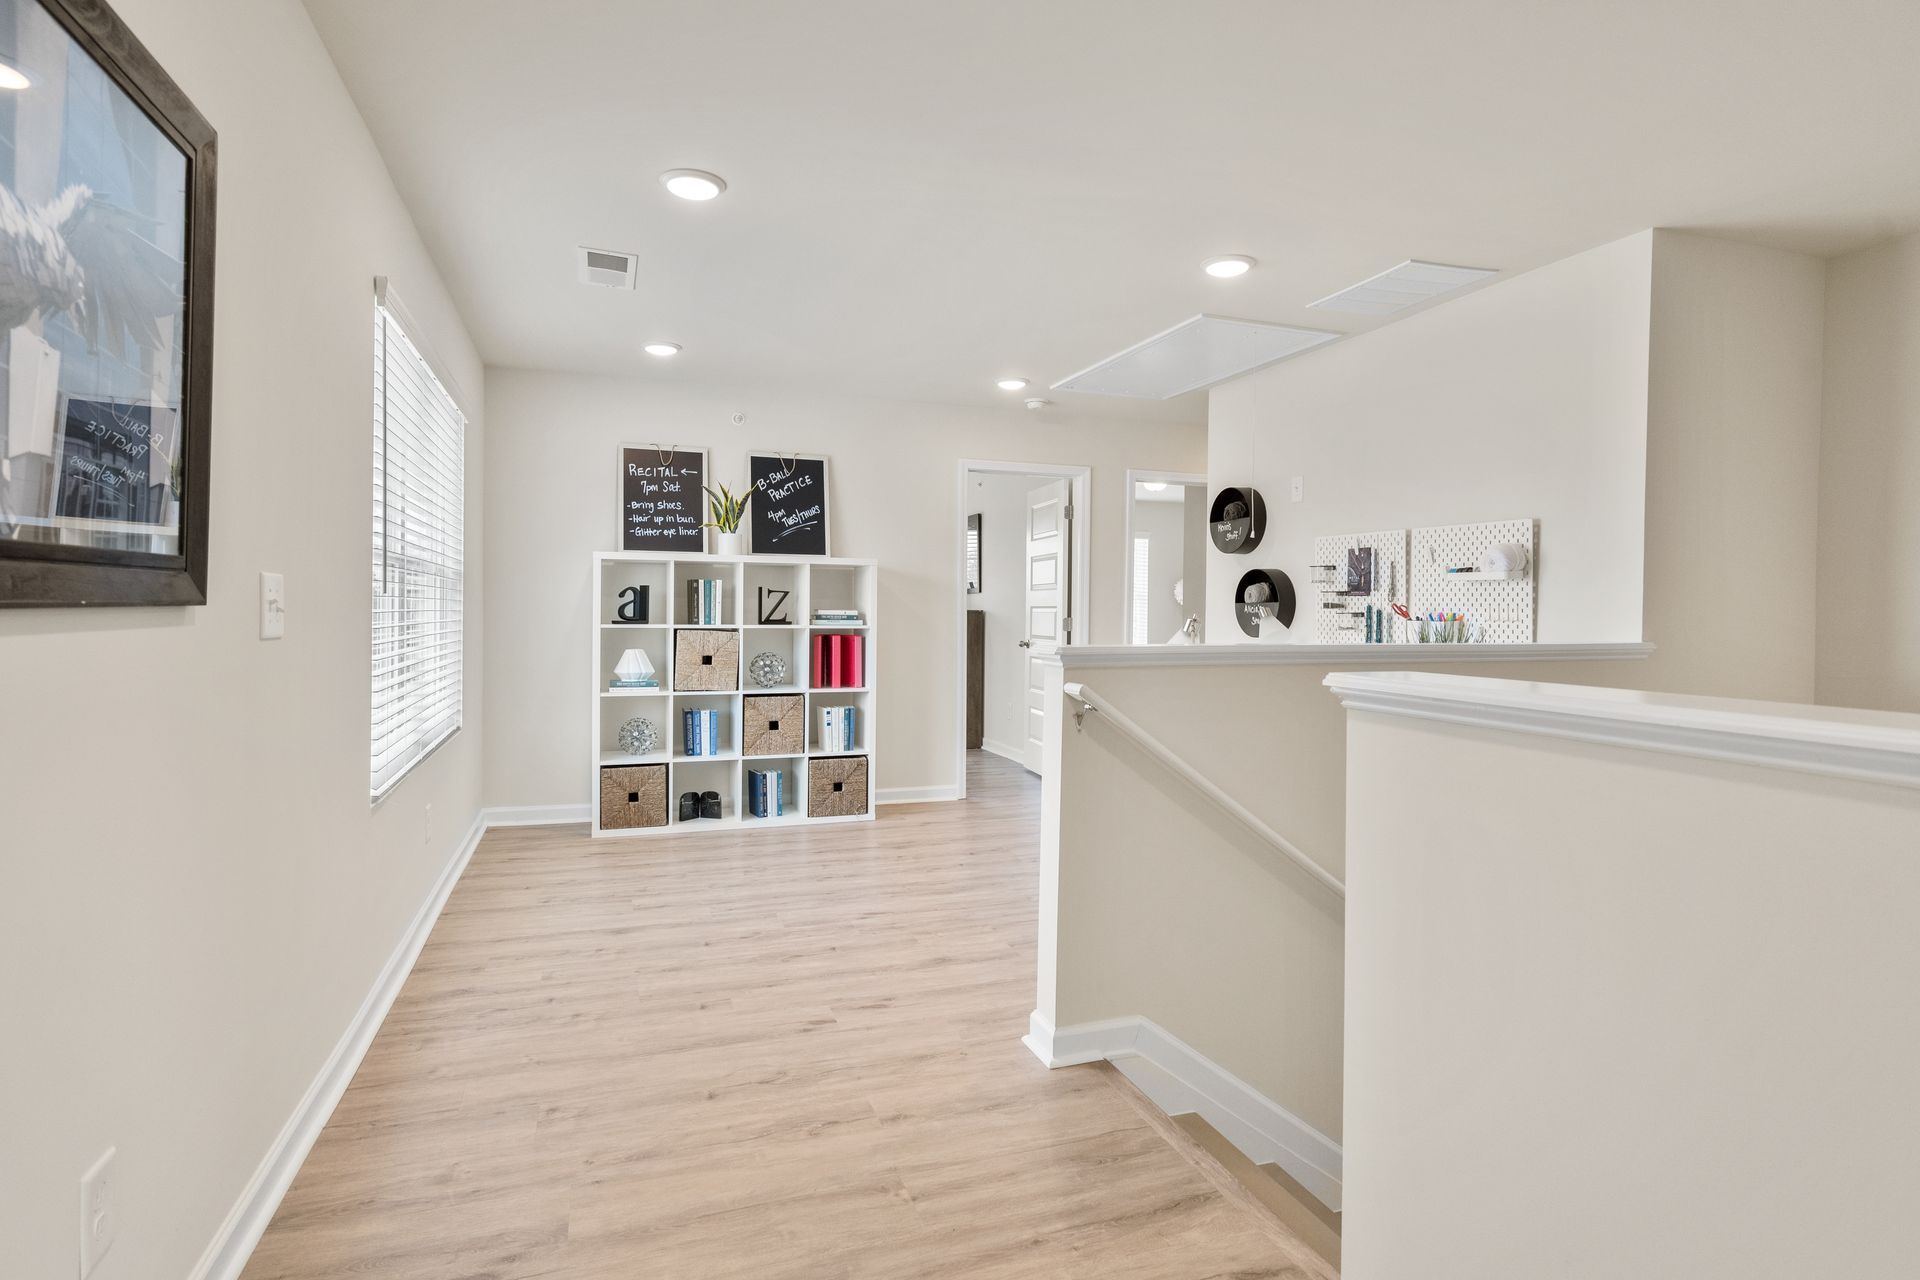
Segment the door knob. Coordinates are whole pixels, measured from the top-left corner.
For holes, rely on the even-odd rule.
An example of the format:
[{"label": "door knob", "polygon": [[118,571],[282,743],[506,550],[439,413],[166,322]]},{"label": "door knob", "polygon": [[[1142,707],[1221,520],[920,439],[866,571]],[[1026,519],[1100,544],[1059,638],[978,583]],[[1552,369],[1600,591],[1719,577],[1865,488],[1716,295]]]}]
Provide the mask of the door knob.
[{"label": "door knob", "polygon": [[1018,642],[1018,646],[1024,649],[1031,648],[1032,641],[1024,639]]}]

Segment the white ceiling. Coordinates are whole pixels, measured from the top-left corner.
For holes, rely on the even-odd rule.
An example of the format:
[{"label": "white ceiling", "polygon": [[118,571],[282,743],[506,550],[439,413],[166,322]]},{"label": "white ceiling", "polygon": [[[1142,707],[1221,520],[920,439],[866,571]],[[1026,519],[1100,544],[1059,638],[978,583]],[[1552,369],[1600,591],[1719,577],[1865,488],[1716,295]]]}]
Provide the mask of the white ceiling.
[{"label": "white ceiling", "polygon": [[[1068,409],[1198,422],[1200,396],[1144,403],[1044,391],[1045,385],[1198,312],[1354,331],[1380,322],[1307,310],[1306,304],[1410,257],[1517,272],[1650,226],[1694,228],[1830,255],[1920,224],[1920,4],[1855,0],[1310,0],[867,0],[307,0],[489,362],[976,404],[1018,403],[992,381],[1016,373]],[[577,283],[573,254],[579,244],[639,253],[639,290],[619,293]],[[673,166],[715,170],[731,188],[704,206],[669,197],[656,175]],[[1261,265],[1236,282],[1205,278],[1199,263],[1221,253],[1251,253]],[[652,338],[685,345],[670,366],[638,352]]]}]

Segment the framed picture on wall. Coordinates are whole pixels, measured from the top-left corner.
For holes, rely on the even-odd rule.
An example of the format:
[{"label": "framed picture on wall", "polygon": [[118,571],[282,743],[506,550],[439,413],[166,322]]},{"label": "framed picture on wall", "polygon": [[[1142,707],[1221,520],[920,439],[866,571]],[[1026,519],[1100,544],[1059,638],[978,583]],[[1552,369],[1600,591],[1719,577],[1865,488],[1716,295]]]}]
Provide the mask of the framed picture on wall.
[{"label": "framed picture on wall", "polygon": [[621,445],[619,469],[620,549],[626,551],[705,551],[707,546],[705,496],[709,452],[672,445]]},{"label": "framed picture on wall", "polygon": [[107,5],[91,0],[0,0],[0,364],[0,606],[203,605],[207,596],[216,136],[210,125]]},{"label": "framed picture on wall", "polygon": [[829,532],[828,461],[824,456],[756,451],[748,453],[750,496],[747,518],[753,554],[795,556],[831,556]]}]

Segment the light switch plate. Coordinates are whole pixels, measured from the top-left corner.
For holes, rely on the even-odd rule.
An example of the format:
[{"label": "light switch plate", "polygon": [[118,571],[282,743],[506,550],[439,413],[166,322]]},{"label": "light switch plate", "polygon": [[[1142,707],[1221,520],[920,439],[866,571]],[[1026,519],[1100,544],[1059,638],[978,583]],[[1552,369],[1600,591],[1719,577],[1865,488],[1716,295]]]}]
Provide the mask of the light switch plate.
[{"label": "light switch plate", "polygon": [[117,1232],[118,1220],[117,1196],[112,1162],[117,1151],[110,1147],[83,1176],[81,1183],[81,1221],[80,1278],[86,1280],[112,1245]]},{"label": "light switch plate", "polygon": [[260,576],[260,638],[264,640],[277,639],[284,637],[285,614],[284,578],[282,574],[263,571]]}]

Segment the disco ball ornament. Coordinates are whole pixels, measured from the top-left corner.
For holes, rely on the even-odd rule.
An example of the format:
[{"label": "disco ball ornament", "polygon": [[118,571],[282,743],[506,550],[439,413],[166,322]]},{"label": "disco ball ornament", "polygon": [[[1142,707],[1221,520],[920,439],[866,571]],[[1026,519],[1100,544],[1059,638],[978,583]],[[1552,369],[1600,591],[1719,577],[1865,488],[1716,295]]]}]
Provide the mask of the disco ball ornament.
[{"label": "disco ball ornament", "polygon": [[753,657],[749,665],[749,674],[756,684],[763,688],[778,687],[786,682],[788,674],[788,663],[778,654],[771,652],[761,652]]},{"label": "disco ball ornament", "polygon": [[657,750],[659,743],[658,731],[651,721],[643,717],[635,717],[628,720],[621,726],[618,736],[621,748],[629,754],[638,755],[651,754]]}]

